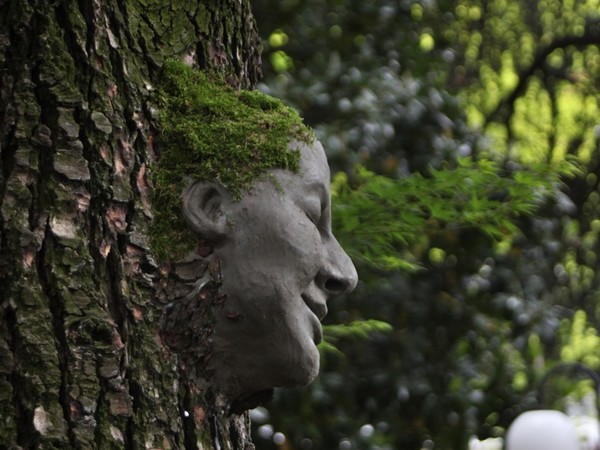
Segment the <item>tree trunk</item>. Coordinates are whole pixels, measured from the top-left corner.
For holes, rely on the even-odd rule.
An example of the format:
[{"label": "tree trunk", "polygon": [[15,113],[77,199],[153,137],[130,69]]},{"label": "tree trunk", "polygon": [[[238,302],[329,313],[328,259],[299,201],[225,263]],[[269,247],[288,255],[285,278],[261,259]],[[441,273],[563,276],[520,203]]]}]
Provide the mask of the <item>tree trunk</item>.
[{"label": "tree trunk", "polygon": [[179,0],[0,0],[0,448],[115,449],[161,448],[252,449],[247,415],[216,417],[208,405],[195,405],[173,354],[161,343],[157,324],[163,307],[155,294],[164,277],[163,265],[154,259],[148,246],[147,231],[152,218],[149,173],[156,158],[153,147],[155,109],[152,98],[162,63],[169,58],[183,59],[205,70],[219,70],[241,87],[252,87],[260,72],[259,43],[248,0],[206,0],[198,2]]}]

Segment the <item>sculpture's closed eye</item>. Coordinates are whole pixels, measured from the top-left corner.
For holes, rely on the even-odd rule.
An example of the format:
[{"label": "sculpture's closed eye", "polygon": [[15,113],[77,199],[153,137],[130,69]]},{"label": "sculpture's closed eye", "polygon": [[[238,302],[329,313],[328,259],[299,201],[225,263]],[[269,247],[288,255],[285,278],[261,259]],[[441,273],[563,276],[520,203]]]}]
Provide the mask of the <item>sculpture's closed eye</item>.
[{"label": "sculpture's closed eye", "polygon": [[319,227],[321,220],[321,208],[320,199],[315,198],[305,200],[303,207],[304,213],[315,226]]}]

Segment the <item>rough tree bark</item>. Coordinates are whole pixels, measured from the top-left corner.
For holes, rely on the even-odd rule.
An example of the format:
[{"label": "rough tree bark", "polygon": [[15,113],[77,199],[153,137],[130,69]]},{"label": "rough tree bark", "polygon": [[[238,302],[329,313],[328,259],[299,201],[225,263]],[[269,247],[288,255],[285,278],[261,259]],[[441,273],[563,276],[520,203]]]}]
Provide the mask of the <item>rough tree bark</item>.
[{"label": "rough tree bark", "polygon": [[158,335],[157,323],[163,306],[156,299],[157,284],[164,280],[164,266],[153,258],[146,234],[152,217],[149,172],[156,159],[153,144],[155,110],[152,99],[162,62],[168,58],[183,58],[206,70],[220,70],[239,86],[252,87],[260,72],[259,40],[247,0],[0,0],[0,448],[86,449],[195,448],[251,449],[246,415],[220,419],[191,402],[174,356],[166,349]]}]

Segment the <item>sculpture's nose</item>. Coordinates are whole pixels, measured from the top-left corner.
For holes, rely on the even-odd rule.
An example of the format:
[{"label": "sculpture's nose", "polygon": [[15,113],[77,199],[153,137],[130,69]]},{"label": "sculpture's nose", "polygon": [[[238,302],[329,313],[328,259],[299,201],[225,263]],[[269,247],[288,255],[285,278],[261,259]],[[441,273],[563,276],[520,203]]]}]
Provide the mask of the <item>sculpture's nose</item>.
[{"label": "sculpture's nose", "polygon": [[335,238],[333,236],[327,241],[325,259],[324,263],[318,275],[316,281],[320,289],[324,291],[330,296],[340,295],[353,291],[357,284],[358,280],[358,276],[354,264]]}]

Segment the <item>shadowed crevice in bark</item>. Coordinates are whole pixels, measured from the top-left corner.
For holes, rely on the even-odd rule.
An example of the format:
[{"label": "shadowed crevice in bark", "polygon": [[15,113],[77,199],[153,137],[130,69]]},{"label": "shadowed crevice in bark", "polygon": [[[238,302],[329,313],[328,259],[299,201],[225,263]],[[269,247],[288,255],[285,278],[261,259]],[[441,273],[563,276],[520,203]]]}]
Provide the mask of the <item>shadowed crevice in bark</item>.
[{"label": "shadowed crevice in bark", "polygon": [[53,322],[53,327],[56,340],[56,350],[58,358],[58,366],[61,376],[59,395],[60,404],[62,408],[64,419],[68,427],[68,438],[70,446],[76,446],[76,440],[73,434],[73,425],[71,420],[70,403],[68,397],[67,390],[69,373],[67,361],[69,357],[69,348],[65,331],[64,310],[64,306],[62,301],[54,289],[56,285],[56,281],[51,270],[52,266],[51,258],[47,262],[47,255],[50,247],[54,245],[53,239],[50,230],[49,225],[47,225],[41,248],[37,256],[37,270],[42,290],[47,299]]},{"label": "shadowed crevice in bark", "polygon": [[[7,145],[3,146],[1,156],[1,166],[2,170],[0,176],[0,198],[4,197],[4,195],[6,188],[6,181],[12,172],[14,168],[15,162],[15,156],[17,149],[17,145]],[[10,127],[12,128],[8,134],[7,142],[12,142],[14,139],[14,128]]]},{"label": "shadowed crevice in bark", "polygon": [[[86,92],[92,72],[88,62],[87,52],[88,42],[82,42],[83,38],[89,40],[90,33],[84,38],[85,29],[81,29],[81,26],[85,24],[88,30],[92,20],[87,20],[87,15],[80,9],[83,2],[79,2],[71,1],[71,4],[63,3],[58,5],[55,10],[56,21],[58,26],[65,37],[64,41],[68,50],[68,53],[75,63],[78,69],[75,75],[74,79],[80,92]],[[72,19],[75,16],[79,16],[85,23],[76,24]]]},{"label": "shadowed crevice in bark", "polygon": [[[24,412],[20,402],[21,395],[19,386],[23,386],[19,383],[19,374],[15,367],[14,356],[18,351],[17,346],[17,337],[14,331],[16,327],[16,317],[13,309],[8,304],[3,296],[4,290],[0,294],[0,302],[2,322],[2,336],[5,340],[6,346],[2,351],[7,353],[2,359],[3,363],[1,376],[4,376],[7,384],[3,386],[4,396],[7,399],[5,412],[14,414],[13,420],[15,441],[19,444],[23,442],[23,437],[26,432],[25,425],[27,422],[24,416]],[[7,286],[3,282],[2,286]],[[11,409],[7,406],[10,404]]]}]

